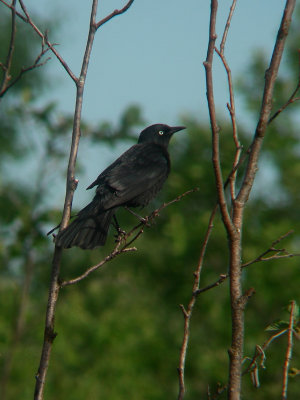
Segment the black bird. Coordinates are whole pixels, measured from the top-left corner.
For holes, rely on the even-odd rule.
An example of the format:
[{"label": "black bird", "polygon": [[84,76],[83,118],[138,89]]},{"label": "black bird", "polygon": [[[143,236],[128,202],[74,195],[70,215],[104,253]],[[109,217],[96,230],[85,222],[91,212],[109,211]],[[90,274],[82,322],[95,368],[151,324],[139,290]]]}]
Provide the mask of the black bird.
[{"label": "black bird", "polygon": [[172,135],[176,132],[186,128],[182,126],[171,127],[163,124],[155,124],[148,127],[141,132],[137,143],[131,147],[101,173],[98,177],[87,189],[97,186],[96,193],[93,200],[77,214],[76,219],[66,228],[59,232],[55,240],[57,246],[68,248],[75,246],[85,249],[92,249],[105,244],[109,227],[117,209],[122,206],[129,207],[142,207],[148,204],[159,192],[168,176],[170,169],[170,160],[167,148]]}]

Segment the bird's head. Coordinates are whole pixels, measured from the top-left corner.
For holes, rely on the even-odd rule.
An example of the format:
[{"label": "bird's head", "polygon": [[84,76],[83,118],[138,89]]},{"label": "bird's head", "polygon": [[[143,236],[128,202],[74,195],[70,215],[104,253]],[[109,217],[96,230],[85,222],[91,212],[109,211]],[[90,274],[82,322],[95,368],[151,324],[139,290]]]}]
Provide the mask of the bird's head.
[{"label": "bird's head", "polygon": [[171,138],[174,133],[184,129],[186,128],[183,126],[170,127],[170,126],[163,124],[154,124],[144,129],[140,134],[139,138],[138,143],[153,143],[158,144],[164,147],[167,147]]}]

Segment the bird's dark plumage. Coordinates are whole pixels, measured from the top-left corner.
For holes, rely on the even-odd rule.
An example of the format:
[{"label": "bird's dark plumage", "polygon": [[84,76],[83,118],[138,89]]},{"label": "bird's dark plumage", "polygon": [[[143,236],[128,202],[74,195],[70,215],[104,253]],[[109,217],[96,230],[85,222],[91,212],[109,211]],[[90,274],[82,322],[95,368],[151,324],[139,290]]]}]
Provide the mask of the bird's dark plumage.
[{"label": "bird's dark plumage", "polygon": [[170,172],[170,161],[167,148],[171,137],[176,132],[186,128],[182,126],[172,127],[162,124],[156,124],[150,126],[142,131],[139,137],[138,143],[130,148],[100,174],[97,178],[87,189],[97,186],[96,193],[93,200],[77,214],[76,219],[66,228],[59,232],[55,240],[56,245],[66,248],[77,246],[83,249],[92,249],[105,244],[108,231],[112,218],[118,208],[122,206],[135,207],[147,205],[156,195],[162,187]]}]

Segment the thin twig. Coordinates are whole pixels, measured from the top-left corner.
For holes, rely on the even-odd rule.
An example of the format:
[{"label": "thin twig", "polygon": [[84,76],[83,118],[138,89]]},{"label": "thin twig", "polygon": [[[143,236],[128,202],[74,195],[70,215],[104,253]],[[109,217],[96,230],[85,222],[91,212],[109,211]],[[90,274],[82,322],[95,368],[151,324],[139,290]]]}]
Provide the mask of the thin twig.
[{"label": "thin twig", "polygon": [[283,368],[283,377],[282,396],[282,400],[286,400],[287,398],[288,379],[289,367],[292,355],[293,343],[294,315],[295,301],[291,301],[290,310],[290,315],[288,331],[288,341],[286,353],[285,360]]},{"label": "thin twig", "polygon": [[123,253],[133,252],[138,250],[134,247],[132,248],[124,248],[120,250],[114,249],[114,251],[103,260],[97,264],[87,269],[84,273],[77,277],[69,280],[67,281],[63,281],[60,285],[61,288],[67,286],[75,284],[81,281],[91,274],[93,272],[102,267],[103,265],[112,260],[119,255]]},{"label": "thin twig", "polygon": [[41,59],[48,50],[49,52],[49,48],[45,49],[43,47],[40,53],[37,57],[33,64],[28,67],[22,67],[17,77],[8,85],[6,87],[4,90],[0,91],[0,98],[4,96],[6,92],[10,89],[22,78],[24,74],[34,69],[39,68],[45,65],[51,58],[49,56],[45,61],[41,62],[40,61]]},{"label": "thin twig", "polygon": [[269,120],[272,106],[272,100],[274,89],[274,87],[282,57],[286,39],[288,35],[290,24],[296,1],[294,0],[287,0],[283,16],[281,22],[273,52],[269,67],[265,75],[265,84],[262,101],[259,120],[256,129],[255,135],[253,140],[244,178],[240,191],[237,197],[237,201],[242,203],[246,202],[248,198],[253,185],[254,180],[257,170],[258,159]]},{"label": "thin twig", "polygon": [[[13,10],[14,6],[11,4],[10,4],[3,0],[0,0],[1,3],[3,4],[8,8],[12,10]],[[25,22],[27,22],[27,20],[22,14],[17,11],[16,12],[16,16],[19,16],[17,17],[21,19]]]},{"label": "thin twig", "polygon": [[[272,243],[270,247],[254,259],[245,263],[241,265],[242,270],[243,269],[255,263],[273,260],[276,259],[289,258],[297,256],[300,256],[300,253],[289,253],[285,251],[287,250],[281,249],[277,249],[273,247],[286,238],[295,231],[291,230],[274,241]],[[229,273],[220,274],[220,278],[214,282],[202,288],[197,290],[194,294],[196,296],[200,295],[200,294],[220,285],[229,277]],[[265,258],[265,256],[273,251],[277,253]],[[286,254],[278,254],[283,252],[286,252]]]},{"label": "thin twig", "polygon": [[[250,359],[250,363],[247,367],[243,372],[243,376],[244,375],[250,372],[251,373],[256,370],[256,374],[258,368],[265,368],[264,363],[266,359],[265,352],[272,342],[276,339],[287,333],[288,335],[288,342],[285,359],[283,371],[283,382],[282,399],[284,400],[288,397],[285,397],[287,392],[288,372],[290,360],[291,359],[293,343],[293,338],[295,315],[294,316],[295,308],[295,301],[291,301],[290,310],[290,315],[288,327],[283,329],[276,333],[266,340],[262,346],[256,345],[254,356]],[[257,360],[261,355],[261,360],[258,366],[257,364]],[[245,359],[249,359],[247,356]]]},{"label": "thin twig", "polygon": [[[238,137],[237,125],[236,120],[235,103],[234,98],[233,83],[231,71],[224,54],[224,47],[225,43],[223,43],[223,51],[219,51],[216,47],[215,50],[221,59],[227,74],[227,79],[229,92],[230,102],[226,104],[230,115],[232,127],[232,133],[234,142],[236,149],[233,163],[232,172],[229,179],[230,181],[230,190],[232,202],[235,198],[235,186],[238,167],[242,150],[242,147]],[[226,27],[228,29],[230,25],[230,22],[227,22]],[[235,6],[232,4],[231,11],[233,11]],[[236,0],[234,0],[233,3],[236,3]]]},{"label": "thin twig", "polygon": [[180,306],[183,313],[184,319],[184,328],[182,344],[180,350],[179,365],[177,369],[178,373],[179,383],[179,389],[178,400],[182,400],[184,396],[185,392],[185,378],[184,376],[187,350],[189,341],[190,331],[190,324],[192,313],[196,300],[196,296],[194,295],[199,289],[201,273],[208,242],[213,228],[213,222],[216,212],[218,208],[218,204],[216,204],[211,214],[205,236],[201,247],[201,251],[196,271],[194,273],[193,293],[186,310],[183,305]]},{"label": "thin twig", "polygon": [[300,100],[300,97],[296,97],[296,95],[298,92],[300,88],[300,50],[298,50],[299,62],[298,82],[295,89],[288,100],[287,101],[279,110],[277,110],[269,120],[268,123],[269,124],[285,109],[291,104],[296,101]]},{"label": "thin twig", "polygon": [[226,23],[223,34],[220,46],[220,53],[223,54],[224,54],[225,45],[231,22],[233,15],[237,2],[237,0],[233,0],[231,5],[230,10]]},{"label": "thin twig", "polygon": [[[33,23],[28,14],[22,0],[18,0],[27,18],[28,22],[50,48],[58,58],[75,83],[77,88],[72,138],[67,175],[66,192],[63,215],[60,230],[66,227],[70,217],[73,195],[77,185],[77,181],[75,178],[75,166],[77,157],[80,135],[80,125],[84,86],[86,78],[89,60],[96,30],[96,16],[98,0],[93,0],[91,11],[90,26],[86,47],[81,69],[80,78],[77,79],[49,41],[38,29]],[[45,384],[53,342],[56,335],[54,328],[55,311],[60,288],[60,282],[59,278],[62,253],[62,248],[55,246],[52,264],[52,269],[46,317],[43,346],[41,356],[38,372],[36,376],[36,384],[34,398],[36,400],[43,400],[43,396]]]},{"label": "thin twig", "polygon": [[59,53],[55,48],[53,44],[48,40],[47,35],[48,34],[43,34],[40,30],[34,23],[31,18],[23,2],[23,0],[19,0],[20,5],[23,11],[26,16],[26,19],[22,19],[31,26],[38,35],[42,39],[43,43],[46,43],[47,45],[60,62],[66,71],[75,83],[77,83],[77,78],[71,70],[67,63],[65,61]]},{"label": "thin twig", "polygon": [[[55,310],[60,288],[59,278],[62,252],[62,248],[55,246],[52,264],[52,270],[47,308],[43,347],[38,372],[36,376],[36,382],[34,400],[43,400],[43,396],[46,377],[48,369],[52,345],[56,335],[54,331]],[[72,138],[68,168],[65,200],[61,228],[62,229],[66,227],[70,217],[73,195],[76,186],[76,182],[74,177],[76,161],[80,136],[80,122],[85,76],[80,80],[76,81],[77,89]],[[90,28],[85,53],[82,64],[87,66],[89,59],[95,31],[93,28],[97,9],[97,0],[93,0],[91,15]],[[22,0],[20,0],[21,6],[29,21],[30,19],[24,5],[22,7]],[[87,67],[83,72],[87,73]]]},{"label": "thin twig", "polygon": [[229,350],[230,365],[229,372],[229,382],[228,395],[230,400],[237,400],[240,398],[241,384],[241,366],[243,349],[244,333],[244,307],[245,303],[242,291],[241,272],[241,249],[242,213],[243,209],[239,203],[234,199],[233,203],[232,218],[229,213],[225,195],[220,161],[219,138],[219,131],[216,120],[215,107],[213,93],[213,84],[212,65],[216,36],[215,30],[216,22],[216,13],[218,5],[217,0],[211,0],[211,6],[210,29],[207,57],[205,64],[207,96],[212,133],[213,161],[219,205],[223,221],[228,237],[230,261],[230,291],[231,307],[232,333],[231,346]]},{"label": "thin twig", "polygon": [[244,338],[244,312],[245,304],[242,289],[241,262],[242,234],[245,206],[252,189],[257,170],[258,161],[268,122],[271,110],[274,87],[283,53],[285,42],[291,21],[291,17],[295,6],[295,0],[287,0],[286,5],[276,40],[269,68],[266,73],[265,78],[265,83],[259,119],[252,144],[245,173],[241,187],[237,196],[233,203],[232,221],[236,231],[236,235],[228,230],[230,253],[230,289],[232,320],[232,335],[231,346],[229,350],[230,365],[228,395],[230,400],[239,400],[241,395],[241,368],[243,356]]},{"label": "thin twig", "polygon": [[5,65],[1,65],[2,68],[4,73],[3,74],[3,78],[0,87],[0,98],[4,95],[1,93],[5,93],[8,86],[9,86],[9,82],[11,78],[11,74],[10,76],[12,62],[14,50],[16,35],[16,0],[13,0],[10,9],[11,7],[11,30],[10,41],[6,60]]},{"label": "thin twig", "polygon": [[[230,230],[232,227],[225,199],[225,189],[228,183],[234,179],[237,167],[238,161],[234,162],[233,170],[223,185],[222,174],[220,163],[219,150],[219,130],[216,119],[213,93],[212,66],[214,46],[216,38],[215,27],[218,3],[211,1],[211,12],[209,40],[207,58],[204,64],[206,72],[207,90],[207,94],[211,125],[213,134],[213,163],[215,171],[218,200],[210,216],[208,227],[201,247],[201,251],[197,268],[194,274],[193,293],[186,310],[182,304],[181,307],[184,318],[184,331],[180,354],[178,370],[179,384],[179,390],[178,399],[182,400],[185,393],[185,382],[184,377],[186,357],[190,331],[190,323],[194,306],[196,301],[196,297],[195,293],[199,290],[201,273],[207,246],[213,227],[213,222],[218,208],[220,204],[223,219]],[[221,47],[223,53],[227,35],[235,6],[237,0],[234,0],[232,5],[224,31]],[[234,101],[233,97],[232,84],[229,80],[229,85],[231,93],[231,115],[235,134],[233,138],[237,139],[237,133],[235,121]]]},{"label": "thin twig", "polygon": [[218,0],[211,0],[211,10],[209,32],[209,40],[206,60],[204,63],[206,78],[207,97],[212,135],[212,158],[215,175],[216,185],[218,197],[218,200],[222,217],[227,230],[233,233],[235,229],[232,223],[228,210],[225,196],[222,172],[220,161],[219,138],[219,128],[217,122],[214,98],[213,81],[212,67],[215,43],[217,37],[216,32],[216,19],[218,4]]},{"label": "thin twig", "polygon": [[244,370],[242,374],[243,376],[250,372],[250,374],[253,370],[258,368],[257,361],[257,360],[261,355],[261,360],[259,366],[259,367],[264,368],[265,368],[264,363],[266,358],[265,353],[265,352],[272,342],[287,332],[287,329],[284,329],[279,332],[274,334],[268,339],[266,340],[262,346],[256,345],[256,347],[254,355],[250,361],[251,361],[247,368]]},{"label": "thin twig", "polygon": [[115,10],[110,14],[106,17],[101,20],[97,23],[96,24],[96,30],[104,24],[110,20],[114,17],[118,15],[120,15],[127,11],[134,1],[135,0],[130,0],[123,8],[119,10]]},{"label": "thin twig", "polygon": [[[61,282],[60,287],[72,285],[81,281],[91,274],[93,272],[100,268],[105,264],[121,254],[128,252],[136,251],[137,249],[134,247],[129,247],[134,242],[143,234],[144,230],[145,222],[141,222],[138,224],[126,234],[121,233],[117,239],[117,243],[111,253],[107,256],[101,261],[95,265],[87,268],[85,272],[79,276],[75,278]],[[178,196],[174,199],[168,202],[163,204],[149,215],[144,218],[147,224],[151,223],[154,219],[158,217],[160,212],[165,208],[176,202],[180,201],[185,196],[194,192],[198,190],[198,188],[194,188],[194,189],[186,191],[186,192]],[[137,231],[138,231],[133,237],[130,241],[126,241]],[[124,245],[121,247],[122,243]]]}]

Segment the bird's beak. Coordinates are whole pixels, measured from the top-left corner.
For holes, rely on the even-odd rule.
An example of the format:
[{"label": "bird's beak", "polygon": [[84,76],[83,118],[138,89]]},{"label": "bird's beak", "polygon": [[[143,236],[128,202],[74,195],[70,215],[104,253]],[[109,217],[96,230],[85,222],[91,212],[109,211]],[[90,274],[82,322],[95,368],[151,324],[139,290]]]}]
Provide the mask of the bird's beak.
[{"label": "bird's beak", "polygon": [[186,129],[186,127],[184,126],[178,126],[176,127],[172,127],[171,130],[171,134],[175,134],[173,133]]}]

